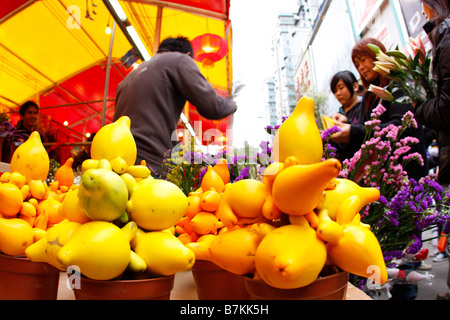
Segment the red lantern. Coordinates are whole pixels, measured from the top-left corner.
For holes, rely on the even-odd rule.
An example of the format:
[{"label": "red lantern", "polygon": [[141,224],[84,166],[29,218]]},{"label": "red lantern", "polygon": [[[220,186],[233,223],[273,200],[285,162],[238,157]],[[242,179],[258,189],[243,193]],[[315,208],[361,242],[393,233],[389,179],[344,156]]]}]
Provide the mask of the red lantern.
[{"label": "red lantern", "polygon": [[202,62],[204,68],[211,68],[214,66],[214,62],[221,60],[228,52],[228,47],[226,41],[218,35],[208,33],[194,38],[191,42],[194,53],[194,60]]}]

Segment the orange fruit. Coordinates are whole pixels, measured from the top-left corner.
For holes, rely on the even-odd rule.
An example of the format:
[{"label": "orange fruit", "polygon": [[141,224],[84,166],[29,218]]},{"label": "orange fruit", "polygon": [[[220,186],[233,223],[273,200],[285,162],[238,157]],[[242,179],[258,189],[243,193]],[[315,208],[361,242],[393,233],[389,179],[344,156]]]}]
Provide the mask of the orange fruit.
[{"label": "orange fruit", "polygon": [[204,235],[212,233],[212,234],[216,234],[219,226],[219,222],[217,218],[213,213],[204,211],[199,213],[193,218],[191,219],[190,224],[194,232],[200,235]]},{"label": "orange fruit", "polygon": [[200,202],[199,204],[200,206],[204,211],[213,212],[217,210],[220,204],[221,198],[221,194],[216,191],[212,190],[209,190],[204,192],[200,198]]},{"label": "orange fruit", "polygon": [[213,189],[219,192],[223,192],[225,184],[220,175],[215,171],[214,170],[212,166],[208,166],[207,171],[204,176],[202,180],[201,187],[203,192]]},{"label": "orange fruit", "polygon": [[195,194],[196,195],[189,195],[187,199],[188,199],[188,207],[185,213],[185,215],[191,218],[197,214],[198,213],[202,211],[202,209],[200,206],[201,199],[200,196]]},{"label": "orange fruit", "polygon": [[22,188],[26,183],[27,182],[27,178],[25,176],[18,172],[11,172],[9,176],[9,182],[16,185],[18,188]]},{"label": "orange fruit", "polygon": [[230,174],[228,166],[227,160],[222,158],[221,160],[220,158],[213,168],[214,171],[219,174],[219,175],[222,179],[225,185],[226,184],[229,182],[230,178]]},{"label": "orange fruit", "polygon": [[69,190],[65,195],[64,199],[62,200],[61,204],[58,209],[58,213],[63,219],[65,218],[69,220],[74,222],[83,223],[91,221],[83,212],[80,205],[77,190]]},{"label": "orange fruit", "polygon": [[0,184],[0,213],[5,216],[12,217],[18,214],[22,206],[23,200],[23,195],[20,189],[14,184],[7,182],[9,183],[4,183]]},{"label": "orange fruit", "polygon": [[39,216],[45,212],[48,214],[48,224],[53,225],[51,224],[56,224],[64,220],[64,217],[60,216],[58,213],[58,209],[61,204],[59,201],[52,197],[48,197],[48,198],[39,202],[37,214]]}]

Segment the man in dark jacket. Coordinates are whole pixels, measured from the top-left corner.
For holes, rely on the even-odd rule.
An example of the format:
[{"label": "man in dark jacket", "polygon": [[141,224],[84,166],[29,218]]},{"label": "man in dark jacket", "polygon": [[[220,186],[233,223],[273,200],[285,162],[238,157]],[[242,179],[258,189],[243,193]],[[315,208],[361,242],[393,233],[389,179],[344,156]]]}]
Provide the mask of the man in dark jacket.
[{"label": "man in dark jacket", "polygon": [[161,166],[165,153],[174,147],[174,142],[170,139],[176,127],[186,102],[189,101],[204,118],[216,120],[222,119],[236,112],[236,104],[230,99],[219,96],[211,85],[201,73],[193,58],[193,51],[190,42],[184,37],[165,39],[159,46],[158,52],[148,61],[141,63],[139,67],[128,75],[119,85],[117,89],[116,106],[114,117],[114,121],[125,115],[131,118],[131,131],[137,144],[137,164],[142,160],[146,161],[153,173],[161,175]]},{"label": "man in dark jacket", "polygon": [[415,115],[417,120],[428,127],[438,131],[439,162],[438,181],[444,188],[450,186],[450,17],[440,23],[435,29],[431,38],[434,45],[433,69],[437,79],[437,97],[429,100],[416,106]]},{"label": "man in dark jacket", "polygon": [[[429,21],[424,27],[430,38],[433,44],[433,71],[437,80],[437,97],[416,105],[416,110],[415,112],[417,120],[432,129],[438,131],[439,162],[438,167],[438,181],[442,186],[445,193],[450,193],[450,105],[450,1],[442,0],[421,0],[423,12]],[[437,300],[450,300],[450,257],[447,253],[448,261],[448,270],[447,281],[448,291],[437,296]],[[448,237],[447,250],[449,250],[450,241]]]}]

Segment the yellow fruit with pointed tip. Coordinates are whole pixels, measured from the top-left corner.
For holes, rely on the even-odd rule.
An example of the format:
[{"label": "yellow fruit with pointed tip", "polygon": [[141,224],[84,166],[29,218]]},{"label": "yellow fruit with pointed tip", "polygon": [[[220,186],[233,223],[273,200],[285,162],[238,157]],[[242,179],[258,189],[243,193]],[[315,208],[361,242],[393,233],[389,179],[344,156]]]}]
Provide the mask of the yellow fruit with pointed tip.
[{"label": "yellow fruit with pointed tip", "polygon": [[188,201],[188,207],[185,213],[185,215],[189,217],[190,218],[192,218],[197,214],[202,211],[202,209],[200,205],[201,201],[201,199],[199,195],[195,194],[191,195],[189,195],[187,199]]},{"label": "yellow fruit with pointed tip", "polygon": [[212,166],[208,166],[207,170],[202,179],[201,186],[202,191],[205,192],[209,190],[213,189],[218,192],[223,192],[225,184],[220,175],[215,171],[214,170]]},{"label": "yellow fruit with pointed tip", "polygon": [[[329,215],[332,220],[336,221],[340,224],[350,223],[353,218],[352,216],[339,218],[340,221],[337,221],[337,214],[341,205],[345,202],[344,206],[356,205],[354,212],[359,212],[363,207],[372,202],[376,201],[379,197],[380,193],[377,188],[369,187],[362,187],[349,179],[336,178],[335,181],[336,187],[329,190],[325,190],[325,199],[317,207],[318,210],[327,209]],[[356,197],[357,202],[349,200],[350,197]],[[351,212],[343,207],[344,212],[350,213]]]},{"label": "yellow fruit with pointed tip", "polygon": [[0,182],[4,183],[9,182],[9,177],[11,173],[12,172],[4,172],[0,177]]},{"label": "yellow fruit with pointed tip", "polygon": [[20,188],[22,194],[24,202],[30,195],[30,189],[29,185],[25,184],[27,185],[22,186],[21,190]]},{"label": "yellow fruit with pointed tip", "polygon": [[204,211],[213,212],[217,210],[220,204],[221,199],[222,197],[220,193],[214,190],[211,189],[204,192],[203,193],[200,198],[200,206]]},{"label": "yellow fruit with pointed tip", "polygon": [[25,176],[18,172],[11,172],[9,176],[8,182],[9,182],[16,185],[19,189],[23,187],[26,183],[27,182],[27,178]]},{"label": "yellow fruit with pointed tip", "polygon": [[91,169],[83,173],[78,191],[78,196],[81,208],[85,215],[92,220],[113,221],[121,216],[126,209],[128,198],[128,190],[126,184],[119,175],[110,170],[102,168]]},{"label": "yellow fruit with pointed tip", "polygon": [[131,122],[129,116],[122,116],[114,122],[104,126],[98,131],[93,140],[91,146],[91,158],[99,160],[104,159],[111,160],[119,156],[126,161],[127,165],[134,165],[137,157],[137,150],[135,141],[130,129]]},{"label": "yellow fruit with pointed tip", "polygon": [[284,162],[290,156],[295,156],[298,160],[300,164],[308,164],[317,163],[322,160],[323,150],[323,145],[320,133],[315,120],[314,113],[314,100],[305,96],[299,100],[293,112],[283,123],[279,128],[275,136],[272,153],[275,162]]},{"label": "yellow fruit with pointed tip", "polygon": [[368,229],[361,225],[347,224],[343,226],[344,232],[342,236],[337,243],[327,243],[327,250],[330,261],[339,268],[353,274],[368,278],[373,276],[374,267],[378,268],[374,276],[374,280],[380,284],[384,284],[388,277],[385,263],[379,243],[375,235]]},{"label": "yellow fruit with pointed tip", "polygon": [[228,167],[228,163],[226,159],[222,158],[218,160],[218,161],[212,168],[221,178],[224,184],[226,184],[229,182],[230,178],[230,172]]},{"label": "yellow fruit with pointed tip", "polygon": [[21,190],[14,184],[8,182],[0,184],[0,214],[8,217],[12,217],[18,214],[22,206],[23,200],[23,196]]},{"label": "yellow fruit with pointed tip", "polygon": [[63,271],[67,268],[61,264],[57,259],[57,255],[62,246],[66,243],[76,229],[82,224],[65,220],[56,225],[47,229],[45,233],[40,232],[42,235],[40,239],[36,241],[25,250],[25,254],[32,262],[45,262]]},{"label": "yellow fruit with pointed tip", "polygon": [[28,202],[23,202],[23,203],[19,212],[23,215],[29,217],[36,217],[37,213],[37,211],[34,205]]},{"label": "yellow fruit with pointed tip", "polygon": [[10,165],[10,172],[18,172],[25,176],[28,181],[33,180],[38,180],[45,181],[47,178],[49,170],[49,159],[48,154],[41,141],[40,135],[37,131],[33,131],[27,140],[16,149],[13,154]]},{"label": "yellow fruit with pointed tip", "polygon": [[64,217],[60,216],[58,213],[59,206],[61,205],[61,202],[60,202],[54,198],[50,197],[48,197],[48,198],[39,202],[37,213],[38,216],[44,213],[45,211],[48,215],[48,224],[53,225],[58,223],[64,220]]},{"label": "yellow fruit with pointed tip", "polygon": [[256,230],[249,228],[240,228],[222,233],[213,238],[209,245],[210,256],[209,260],[223,269],[233,273],[242,275],[249,274],[253,274],[255,270],[255,255],[258,247],[263,238]]},{"label": "yellow fruit with pointed tip", "polygon": [[100,160],[94,159],[87,159],[82,162],[82,167],[81,165],[82,172],[86,172],[87,170],[92,169],[98,168]]},{"label": "yellow fruit with pointed tip", "polygon": [[72,166],[74,159],[70,157],[70,158],[67,159],[63,165],[59,167],[55,173],[55,181],[58,181],[59,186],[66,186],[68,187],[72,185],[74,181],[74,173],[72,167]]},{"label": "yellow fruit with pointed tip", "polygon": [[141,165],[131,165],[127,167],[126,172],[133,176],[135,178],[145,178],[151,175],[151,171],[150,170],[147,166]]},{"label": "yellow fruit with pointed tip", "polygon": [[130,250],[130,259],[127,269],[132,272],[145,272],[147,269],[147,264],[143,258],[137,254],[132,250]]},{"label": "yellow fruit with pointed tip", "polygon": [[128,165],[124,159],[122,157],[118,156],[118,157],[111,159],[110,163],[111,163],[112,170],[118,174],[122,174],[126,172]]},{"label": "yellow fruit with pointed tip", "polygon": [[107,159],[102,159],[100,160],[99,160],[97,168],[100,169],[104,169],[112,171],[112,167],[110,161]]},{"label": "yellow fruit with pointed tip", "polygon": [[217,217],[222,221],[225,226],[230,227],[236,224],[251,224],[260,220],[264,217],[271,219],[276,219],[279,214],[279,211],[273,203],[269,189],[265,184],[258,180],[252,179],[244,179],[231,184],[223,194],[222,199],[216,213]]},{"label": "yellow fruit with pointed tip", "polygon": [[278,208],[283,212],[290,215],[304,215],[310,213],[320,202],[323,198],[323,193],[327,186],[330,180],[337,176],[340,172],[341,166],[340,162],[336,159],[329,159],[315,164],[303,165],[294,165],[286,168],[278,174],[273,184],[272,191],[273,200]]},{"label": "yellow fruit with pointed tip", "polygon": [[195,257],[194,253],[172,234],[164,231],[151,231],[140,235],[133,250],[147,263],[147,270],[151,273],[156,275],[167,276],[172,275],[178,272],[186,271],[192,268],[195,262]]},{"label": "yellow fruit with pointed tip", "polygon": [[28,181],[29,189],[30,187],[30,192],[31,196],[39,200],[47,199],[49,192],[48,188],[47,183],[41,180],[30,180],[32,181]]},{"label": "yellow fruit with pointed tip", "polygon": [[310,227],[305,217],[300,217],[303,218],[303,223],[294,225],[285,225],[274,230],[269,233],[263,238],[256,251],[255,258],[255,265],[258,275],[268,284],[273,287],[283,289],[291,289],[303,287],[315,281],[325,264],[327,256],[327,251],[324,243],[317,235],[316,231]]},{"label": "yellow fruit with pointed tip", "polygon": [[126,172],[124,174],[123,172],[120,176],[125,183],[127,187],[128,193],[130,195],[132,194],[134,190],[138,187],[138,184],[134,177],[130,174]]},{"label": "yellow fruit with pointed tip", "polygon": [[33,229],[27,221],[17,218],[11,218],[7,219],[3,218],[0,218],[0,251],[7,255],[13,256],[24,255],[25,253],[25,249],[32,244],[34,240],[34,236]]},{"label": "yellow fruit with pointed tip", "polygon": [[222,224],[219,224],[219,220],[217,218],[213,213],[204,211],[206,212],[201,212],[197,214],[190,220],[190,224],[192,228],[193,231],[200,235],[204,235],[212,233],[217,233],[217,229]]},{"label": "yellow fruit with pointed tip", "polygon": [[131,195],[127,205],[127,211],[130,215],[131,219],[136,222],[139,227],[148,230],[163,230],[175,225],[183,216],[187,209],[188,205],[188,201],[186,195],[182,192],[180,188],[173,183],[162,179],[152,179],[140,184]]},{"label": "yellow fruit with pointed tip", "polygon": [[282,162],[273,162],[264,170],[263,174],[263,178],[262,182],[268,186],[270,191],[272,190],[273,183],[276,177],[284,168],[284,163]]},{"label": "yellow fruit with pointed tip", "polygon": [[67,241],[58,252],[57,257],[58,261],[65,267],[72,265],[76,265],[80,268],[80,272],[88,278],[98,280],[108,280],[117,277],[125,271],[130,261],[130,242],[120,228],[111,223],[103,221],[92,221],[83,224],[76,229]]}]

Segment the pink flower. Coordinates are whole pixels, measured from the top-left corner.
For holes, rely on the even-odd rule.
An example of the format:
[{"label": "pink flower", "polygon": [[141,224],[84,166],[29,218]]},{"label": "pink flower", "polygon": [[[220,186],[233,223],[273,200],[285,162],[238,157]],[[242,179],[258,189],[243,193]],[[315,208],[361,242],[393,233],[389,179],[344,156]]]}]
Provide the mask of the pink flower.
[{"label": "pink flower", "polygon": [[407,111],[402,118],[402,124],[405,126],[409,127],[418,128],[417,122],[414,117],[414,115],[411,111]]},{"label": "pink flower", "polygon": [[381,116],[386,110],[386,109],[382,104],[378,104],[372,111],[371,114],[371,118],[373,118]]}]

